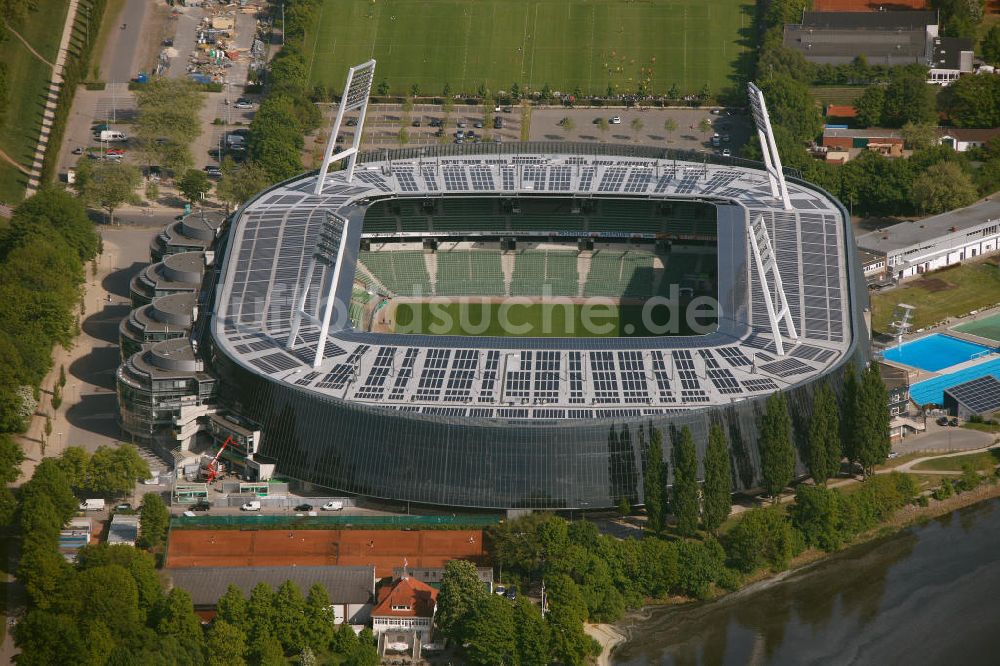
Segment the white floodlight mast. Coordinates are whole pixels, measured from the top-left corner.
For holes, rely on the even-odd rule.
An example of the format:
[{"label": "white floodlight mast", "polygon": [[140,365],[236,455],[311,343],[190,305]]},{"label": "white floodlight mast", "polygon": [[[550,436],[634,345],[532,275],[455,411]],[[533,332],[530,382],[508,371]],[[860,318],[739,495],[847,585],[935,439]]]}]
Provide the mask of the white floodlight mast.
[{"label": "white floodlight mast", "polygon": [[798,338],[777,265],[769,235],[762,215],[748,227],[748,234],[760,280],[776,352],[778,356],[784,356],[784,347],[779,323],[784,321],[788,331],[788,337],[794,340]]},{"label": "white floodlight mast", "polygon": [[[363,130],[376,63],[373,59],[349,69],[345,86],[328,142],[321,167],[317,176],[314,194],[320,196],[331,163],[349,157],[346,182],[352,181]],[[336,141],[345,111],[359,110],[358,124],[355,129],[351,147],[334,154]]]},{"label": "white floodlight mast", "polygon": [[780,158],[774,137],[763,93],[753,82],[748,82],[748,92],[751,112],[757,131],[766,170],[768,174],[772,197],[782,200],[784,210],[792,210],[792,206],[790,200]]}]

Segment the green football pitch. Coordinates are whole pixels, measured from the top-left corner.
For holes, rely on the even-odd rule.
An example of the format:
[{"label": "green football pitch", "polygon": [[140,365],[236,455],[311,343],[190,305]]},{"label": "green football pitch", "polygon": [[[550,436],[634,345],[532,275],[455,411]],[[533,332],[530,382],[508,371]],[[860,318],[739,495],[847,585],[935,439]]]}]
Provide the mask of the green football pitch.
[{"label": "green football pitch", "polygon": [[693,334],[684,322],[673,327],[666,309],[658,307],[650,312],[650,325],[645,324],[642,305],[600,303],[586,304],[530,303],[512,301],[508,303],[473,301],[466,302],[397,303],[394,310],[395,333],[503,337],[646,337],[664,335]]},{"label": "green football pitch", "polygon": [[674,84],[682,94],[695,94],[707,84],[714,93],[736,82],[752,27],[753,5],[752,0],[530,0],[324,0],[315,32],[306,35],[311,81],[339,90],[343,86],[347,67],[377,58],[376,85],[384,79],[395,94],[408,94],[415,83],[423,95],[440,95],[446,82],[455,93],[474,94],[482,84],[490,91],[509,90],[512,83],[538,91],[547,83],[553,91],[605,94],[610,84],[617,93],[634,92],[641,80],[653,94],[665,94]]}]

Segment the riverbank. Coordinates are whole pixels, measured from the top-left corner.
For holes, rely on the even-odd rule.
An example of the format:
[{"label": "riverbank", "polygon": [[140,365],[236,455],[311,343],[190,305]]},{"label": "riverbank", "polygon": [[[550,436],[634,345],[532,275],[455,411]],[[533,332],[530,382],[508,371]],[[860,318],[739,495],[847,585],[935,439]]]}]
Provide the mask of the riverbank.
[{"label": "riverbank", "polygon": [[[848,546],[832,553],[828,553],[817,549],[808,549],[794,558],[787,569],[779,572],[761,571],[746,579],[743,586],[732,592],[721,592],[709,603],[723,599],[734,599],[754,593],[776,585],[795,574],[806,573],[812,567],[822,564],[835,555],[844,553],[878,539],[891,536],[911,527],[977,504],[1000,498],[1000,485],[989,480],[975,489],[940,501],[931,500],[928,506],[907,505],[899,510],[888,520],[859,537]],[[645,606],[628,614],[612,627],[616,633],[624,637],[610,645],[602,655],[600,664],[612,664],[615,648],[638,638],[634,633],[634,625],[649,620],[654,611],[667,605],[676,607],[691,605],[692,599],[672,598]]]},{"label": "riverbank", "polygon": [[611,655],[615,647],[622,643],[626,640],[626,637],[615,625],[609,624],[585,624],[584,629],[586,633],[597,641],[602,647],[601,653],[596,659],[596,666],[611,666]]}]

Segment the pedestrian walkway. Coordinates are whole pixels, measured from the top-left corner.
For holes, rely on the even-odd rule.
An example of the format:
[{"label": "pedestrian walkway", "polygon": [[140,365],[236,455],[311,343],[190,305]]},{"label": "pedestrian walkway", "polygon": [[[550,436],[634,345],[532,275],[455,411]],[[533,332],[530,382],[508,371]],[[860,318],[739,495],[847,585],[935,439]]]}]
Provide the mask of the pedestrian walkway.
[{"label": "pedestrian walkway", "polygon": [[33,159],[25,195],[29,197],[35,194],[40,186],[41,172],[44,158],[48,145],[49,136],[55,119],[55,113],[63,83],[62,75],[68,52],[69,44],[79,4],[78,0],[70,0],[61,39],[46,98],[39,138]]}]

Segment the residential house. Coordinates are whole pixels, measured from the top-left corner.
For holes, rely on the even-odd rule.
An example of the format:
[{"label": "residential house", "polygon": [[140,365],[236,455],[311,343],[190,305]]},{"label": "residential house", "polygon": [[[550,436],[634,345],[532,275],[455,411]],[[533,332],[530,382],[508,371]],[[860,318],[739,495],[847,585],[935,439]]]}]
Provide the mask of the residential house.
[{"label": "residential house", "polygon": [[403,577],[379,588],[377,604],[371,612],[372,628],[376,636],[382,637],[385,644],[405,644],[411,649],[415,643],[423,644],[431,641],[434,615],[436,610],[437,590],[414,578]]}]

